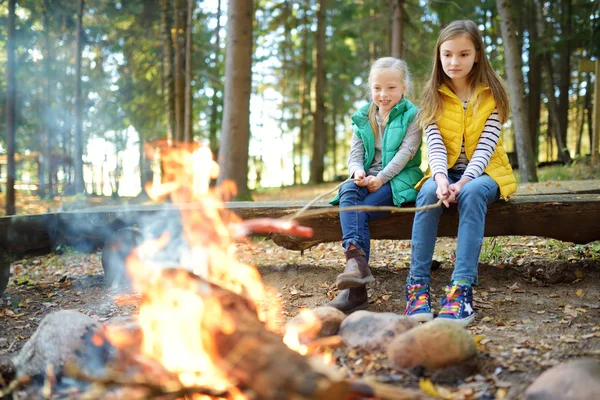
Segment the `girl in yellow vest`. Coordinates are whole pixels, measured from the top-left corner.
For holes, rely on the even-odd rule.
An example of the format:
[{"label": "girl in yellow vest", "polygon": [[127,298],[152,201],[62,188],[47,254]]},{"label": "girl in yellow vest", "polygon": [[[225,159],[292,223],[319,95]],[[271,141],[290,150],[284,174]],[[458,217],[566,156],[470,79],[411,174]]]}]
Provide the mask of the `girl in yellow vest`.
[{"label": "girl in yellow vest", "polygon": [[[372,206],[400,206],[403,202],[414,202],[418,193],[413,186],[424,176],[420,168],[421,158],[421,130],[414,121],[418,108],[404,97],[410,86],[409,71],[405,62],[399,58],[385,57],[377,60],[371,66],[368,80],[371,102],[358,110],[352,117],[353,134],[348,162],[349,176],[359,180],[346,183],[340,188],[338,195],[331,203],[338,204],[342,208],[361,205]],[[368,307],[366,284],[374,281],[368,263],[370,252],[369,221],[389,214],[385,212],[348,211],[339,213],[342,232],[342,245],[345,249],[346,267],[336,280],[336,285],[340,292],[328,305],[348,313]]]},{"label": "girl in yellow vest", "polygon": [[446,287],[437,318],[451,321],[467,326],[474,318],[472,286],[477,283],[479,257],[484,235],[484,226],[487,206],[501,198],[505,200],[516,190],[516,181],[500,138],[502,124],[507,120],[509,109],[507,94],[500,79],[491,67],[484,50],[484,45],[476,24],[468,19],[451,22],[440,33],[436,45],[432,75],[423,93],[418,120],[426,135],[429,167],[426,175],[416,187],[419,191],[416,202],[417,206],[432,204],[443,198],[444,207],[433,210],[416,212],[413,223],[411,261],[406,288],[407,304],[404,314],[421,321],[433,319],[430,301],[430,271],[440,215],[451,203],[457,203],[459,218],[455,267],[451,284]]}]

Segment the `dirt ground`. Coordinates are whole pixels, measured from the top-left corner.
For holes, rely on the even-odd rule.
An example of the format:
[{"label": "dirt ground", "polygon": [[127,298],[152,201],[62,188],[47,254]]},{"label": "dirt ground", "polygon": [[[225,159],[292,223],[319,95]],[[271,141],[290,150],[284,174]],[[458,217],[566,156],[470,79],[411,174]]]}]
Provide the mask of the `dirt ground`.
[{"label": "dirt ground", "polygon": [[[428,371],[394,371],[383,356],[345,349],[336,350],[337,362],[349,377],[368,377],[388,384],[418,387],[420,374],[432,380],[439,395],[448,398],[521,398],[526,387],[544,370],[562,361],[580,357],[600,358],[600,242],[584,245],[576,245],[533,237],[504,237],[486,240],[481,259],[479,285],[475,291],[476,321],[469,329],[479,342],[479,360],[476,366],[433,374]],[[62,254],[34,256],[12,261],[11,283],[0,300],[0,356],[16,354],[35,331],[40,321],[46,314],[61,309],[75,309],[104,322],[115,316],[136,314],[135,306],[120,306],[115,302],[116,296],[104,287],[100,252],[84,254],[69,250]],[[281,295],[286,317],[291,318],[303,307],[314,307],[324,303],[335,294],[332,287],[335,277],[343,268],[343,254],[340,243],[322,244],[302,254],[276,246],[269,240],[254,239],[237,247],[239,259],[258,268],[266,284],[276,288]],[[410,241],[373,241],[371,263],[376,281],[369,289],[371,311],[402,312],[405,304],[404,285],[409,263]],[[435,257],[443,266],[432,273],[433,306],[438,303],[444,285],[450,280],[455,239],[445,238],[438,241]]]}]

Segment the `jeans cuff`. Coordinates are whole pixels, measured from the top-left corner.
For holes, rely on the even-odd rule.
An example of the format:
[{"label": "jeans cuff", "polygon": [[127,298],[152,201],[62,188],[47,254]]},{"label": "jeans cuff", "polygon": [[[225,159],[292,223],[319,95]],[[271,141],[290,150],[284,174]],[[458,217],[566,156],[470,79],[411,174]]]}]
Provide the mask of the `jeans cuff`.
[{"label": "jeans cuff", "polygon": [[474,285],[476,286],[478,282],[476,277],[454,277],[453,275],[452,280],[453,283],[459,281],[466,281],[467,285],[470,286]]},{"label": "jeans cuff", "polygon": [[350,239],[343,241],[342,245],[346,252],[347,251],[348,251],[350,245],[353,245],[358,248],[363,249],[364,249],[363,245],[356,240],[354,239]]},{"label": "jeans cuff", "polygon": [[406,283],[409,285],[413,285],[417,284],[422,285],[429,284],[430,282],[430,278],[426,278],[411,276],[410,273],[407,277]]}]

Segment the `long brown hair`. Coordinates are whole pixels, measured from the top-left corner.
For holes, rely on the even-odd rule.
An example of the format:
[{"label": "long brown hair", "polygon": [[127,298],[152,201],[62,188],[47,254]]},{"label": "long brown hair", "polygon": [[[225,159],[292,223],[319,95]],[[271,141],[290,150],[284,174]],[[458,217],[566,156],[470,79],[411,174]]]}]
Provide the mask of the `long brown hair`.
[{"label": "long brown hair", "polygon": [[441,116],[443,104],[441,95],[438,91],[439,86],[444,83],[454,90],[451,80],[443,70],[440,58],[440,48],[443,43],[456,37],[462,35],[471,39],[476,51],[476,61],[467,78],[472,92],[478,84],[482,84],[489,87],[495,100],[500,122],[506,122],[509,112],[509,102],[507,93],[501,80],[492,67],[485,52],[482,38],[476,24],[470,20],[455,20],[440,31],[436,45],[431,77],[425,86],[419,107],[419,124],[423,129]]},{"label": "long brown hair", "polygon": [[[376,116],[378,108],[372,100],[371,95],[371,87],[374,76],[382,70],[390,69],[397,73],[405,89],[404,96],[410,90],[410,74],[407,63],[401,59],[393,57],[383,57],[374,61],[371,66],[368,79],[368,96],[371,103],[368,112],[369,121],[375,137],[379,134],[379,124],[377,123]],[[388,124],[387,117],[383,124]]]}]

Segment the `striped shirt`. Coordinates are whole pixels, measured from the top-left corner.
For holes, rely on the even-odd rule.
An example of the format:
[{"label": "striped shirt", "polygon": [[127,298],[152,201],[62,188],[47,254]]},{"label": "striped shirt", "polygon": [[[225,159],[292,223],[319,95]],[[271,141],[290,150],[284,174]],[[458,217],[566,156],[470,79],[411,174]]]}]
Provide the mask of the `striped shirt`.
[{"label": "striped shirt", "polygon": [[[487,119],[476,148],[470,161],[466,155],[465,149],[464,136],[462,141],[461,152],[455,164],[449,169],[457,171],[464,171],[463,176],[474,179],[482,175],[488,165],[498,143],[502,126],[499,120],[497,109],[494,110]],[[425,132],[428,151],[429,166],[433,177],[438,173],[441,173],[447,176],[447,151],[442,139],[437,123],[433,123],[426,127]],[[463,106],[465,113],[469,102],[464,101]]]}]

